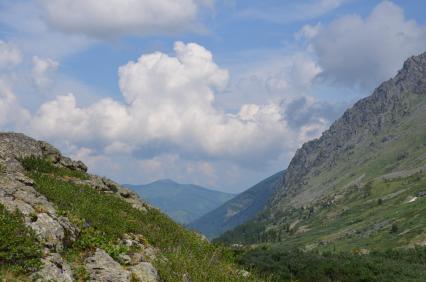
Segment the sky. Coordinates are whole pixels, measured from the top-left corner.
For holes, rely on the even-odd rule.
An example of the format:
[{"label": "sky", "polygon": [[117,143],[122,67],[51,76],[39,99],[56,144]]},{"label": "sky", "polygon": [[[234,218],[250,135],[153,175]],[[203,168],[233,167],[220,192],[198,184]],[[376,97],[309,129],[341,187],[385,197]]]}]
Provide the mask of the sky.
[{"label": "sky", "polygon": [[65,154],[85,162],[93,173],[109,177],[121,183],[144,184],[159,179],[169,178],[182,183],[192,183],[231,193],[240,192],[286,167],[297,149],[305,142],[318,137],[349,107],[360,98],[368,96],[381,82],[395,75],[406,58],[426,51],[426,2],[421,0],[394,1],[352,0],[312,0],[302,1],[262,0],[19,0],[1,0],[0,5],[0,130],[21,132],[53,144]]}]

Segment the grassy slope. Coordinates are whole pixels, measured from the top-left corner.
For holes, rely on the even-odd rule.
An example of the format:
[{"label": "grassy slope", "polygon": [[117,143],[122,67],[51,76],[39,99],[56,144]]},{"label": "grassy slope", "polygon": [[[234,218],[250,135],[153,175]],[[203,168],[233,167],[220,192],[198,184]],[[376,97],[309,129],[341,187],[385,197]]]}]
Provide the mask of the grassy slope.
[{"label": "grassy slope", "polygon": [[[87,278],[86,274],[81,266],[85,253],[98,247],[103,248],[113,256],[131,251],[119,245],[118,240],[125,233],[141,234],[149,244],[161,250],[162,259],[153,262],[159,271],[161,278],[165,281],[180,281],[184,274],[188,274],[192,281],[247,281],[247,279],[239,276],[227,251],[202,240],[197,234],[186,230],[155,209],[148,209],[147,213],[133,208],[127,203],[117,197],[101,193],[89,187],[72,184],[66,180],[73,177],[85,178],[85,175],[78,175],[74,172],[66,169],[57,169],[48,162],[37,159],[27,159],[22,162],[36,184],[36,189],[56,205],[59,211],[68,217],[83,230],[79,240],[66,249],[66,257],[70,260],[79,279],[82,280]],[[84,223],[89,223],[90,227],[84,228]],[[254,281],[261,281],[253,276]]]},{"label": "grassy slope", "polygon": [[[426,190],[423,175],[417,180],[408,184],[409,178],[387,183],[377,178],[388,173],[422,167],[426,165],[426,102],[424,97],[415,96],[410,99],[410,115],[375,135],[369,135],[361,143],[349,145],[335,160],[332,168],[323,163],[312,169],[304,179],[302,189],[289,191],[287,197],[273,212],[274,221],[262,220],[262,214],[257,221],[239,227],[219,238],[224,242],[246,242],[250,243],[286,241],[288,245],[292,244],[318,246],[321,241],[342,241],[342,248],[356,247],[355,241],[361,245],[380,247],[382,241],[397,246],[423,240],[415,235],[425,227],[425,222],[419,218],[416,222],[407,220],[412,216],[425,217],[424,199],[420,199],[410,205],[402,205],[403,201],[417,190]],[[392,221],[412,230],[398,236],[382,235],[367,231],[376,224],[388,226]],[[393,193],[402,193],[377,206],[378,197],[391,197]],[[351,233],[356,230],[352,241],[341,234]],[[362,188],[372,181],[371,193]],[[334,202],[329,208],[323,208],[325,202]],[[310,207],[316,211],[307,219]],[[303,212],[299,206],[303,205],[307,208]],[[271,214],[264,214],[265,218]],[[362,237],[355,235],[361,233]]]}]

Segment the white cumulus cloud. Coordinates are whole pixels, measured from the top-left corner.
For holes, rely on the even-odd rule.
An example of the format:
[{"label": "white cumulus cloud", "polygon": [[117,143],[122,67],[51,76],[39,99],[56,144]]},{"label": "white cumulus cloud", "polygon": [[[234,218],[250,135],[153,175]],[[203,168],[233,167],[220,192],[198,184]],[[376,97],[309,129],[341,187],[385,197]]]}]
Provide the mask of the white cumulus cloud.
[{"label": "white cumulus cloud", "polygon": [[111,99],[103,99],[87,107],[80,107],[73,94],[59,97],[42,105],[32,121],[31,126],[34,132],[40,136],[50,139],[62,138],[79,146],[103,148],[103,152],[111,154],[123,152],[146,157],[158,154],[179,154],[187,158],[208,158],[250,162],[261,156],[264,161],[276,154],[276,150],[297,145],[306,139],[306,131],[312,131],[312,127],[325,127],[323,121],[309,123],[309,130],[293,130],[288,126],[283,113],[284,109],[281,105],[273,104],[258,105],[254,104],[242,105],[239,111],[234,113],[224,112],[215,107],[215,94],[227,86],[229,78],[228,71],[215,64],[211,52],[199,45],[192,43],[186,44],[177,41],[174,47],[175,57],[159,52],[143,55],[135,62],[131,62],[119,68],[119,79],[120,87],[124,100],[123,104]]},{"label": "white cumulus cloud", "polygon": [[313,50],[317,55],[319,63],[323,70],[323,76],[345,86],[358,86],[369,90],[380,82],[393,76],[406,58],[426,50],[426,26],[418,25],[415,21],[405,19],[403,10],[393,2],[385,1],[375,7],[369,16],[365,18],[357,15],[349,15],[338,19],[325,26],[305,26],[299,34],[306,36]]},{"label": "white cumulus cloud", "polygon": [[38,0],[45,12],[46,19],[53,28],[66,32],[83,34],[96,37],[111,37],[131,34],[132,35],[145,35],[174,32],[189,28],[189,25],[195,21],[201,5],[212,5],[212,1],[188,0],[91,0]]}]

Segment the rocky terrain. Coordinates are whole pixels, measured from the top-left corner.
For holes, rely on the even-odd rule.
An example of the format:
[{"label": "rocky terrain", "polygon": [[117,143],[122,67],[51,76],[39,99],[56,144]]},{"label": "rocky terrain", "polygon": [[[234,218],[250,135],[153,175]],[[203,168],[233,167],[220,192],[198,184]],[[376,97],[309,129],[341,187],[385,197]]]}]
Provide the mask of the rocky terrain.
[{"label": "rocky terrain", "polygon": [[[248,279],[245,271],[235,268],[232,263],[221,257],[221,251],[212,246],[196,233],[187,231],[147,204],[135,193],[106,178],[87,173],[87,166],[79,161],[74,161],[64,156],[55,148],[45,142],[35,140],[22,134],[12,133],[0,133],[0,233],[5,235],[0,240],[0,280],[51,281],[206,281],[207,277],[213,277],[219,281],[236,281],[257,280],[253,275]],[[20,230],[18,234],[9,233],[10,230]]]},{"label": "rocky terrain", "polygon": [[[73,281],[73,273],[70,266],[61,256],[65,244],[69,244],[75,241],[79,235],[80,229],[67,218],[58,214],[54,204],[50,202],[34,188],[34,181],[27,176],[25,170],[19,160],[30,157],[42,158],[51,160],[55,165],[77,171],[86,172],[88,168],[81,162],[72,160],[61,155],[59,151],[47,143],[34,140],[21,134],[9,133],[0,133],[0,163],[3,168],[0,178],[0,203],[8,210],[12,212],[18,210],[24,217],[25,222],[36,234],[44,246],[42,260],[44,267],[32,275],[38,281]],[[151,264],[143,259],[144,246],[137,241],[129,239],[128,244],[139,244],[142,248],[140,255],[134,253],[134,259],[130,258],[131,266],[126,270],[120,264],[116,262],[102,249],[97,249],[93,255],[86,260],[85,265],[88,272],[94,281],[130,281],[131,275],[138,278],[137,281],[159,281],[157,272]],[[143,211],[149,208],[134,192],[122,187],[108,179],[89,174],[89,178],[80,182],[102,192],[112,194],[130,203],[134,207]]]},{"label": "rocky terrain", "polygon": [[[308,249],[333,247],[348,250],[355,248],[373,249],[421,244],[425,241],[426,223],[419,219],[424,217],[424,198],[416,198],[411,205],[403,204],[425,191],[426,139],[426,52],[408,59],[395,77],[383,83],[368,97],[361,100],[348,110],[319,138],[306,143],[298,150],[288,166],[282,183],[264,212],[258,215],[256,219],[229,232],[220,239],[225,242],[274,242],[281,245],[298,246]],[[393,226],[398,226],[400,236],[394,236],[390,231]]]}]

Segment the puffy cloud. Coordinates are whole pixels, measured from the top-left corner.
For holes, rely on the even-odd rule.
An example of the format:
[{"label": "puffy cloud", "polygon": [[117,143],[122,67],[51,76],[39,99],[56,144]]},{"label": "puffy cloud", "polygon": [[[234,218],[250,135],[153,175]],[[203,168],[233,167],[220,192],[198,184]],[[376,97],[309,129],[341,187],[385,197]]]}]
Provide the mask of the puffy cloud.
[{"label": "puffy cloud", "polygon": [[64,32],[78,33],[96,37],[111,37],[131,34],[134,35],[146,35],[179,31],[183,29],[189,28],[189,24],[193,23],[196,18],[200,5],[212,6],[212,0],[129,0],[125,1],[119,0],[38,0],[45,11],[47,20],[51,26]]},{"label": "puffy cloud", "polygon": [[9,43],[0,40],[0,68],[10,67],[11,66],[15,66],[21,63],[22,59],[21,51]]},{"label": "puffy cloud", "polygon": [[114,138],[118,138],[126,130],[130,120],[125,107],[112,99],[103,99],[86,108],[78,108],[74,94],[70,94],[63,96],[59,96],[54,100],[44,103],[39,109],[37,115],[34,116],[31,122],[31,127],[34,133],[45,138],[60,138],[74,142],[91,142],[93,145],[98,138],[100,141],[109,142]]},{"label": "puffy cloud", "polygon": [[[175,57],[159,52],[143,55],[135,62],[131,62],[119,68],[119,81],[124,103],[120,103],[111,99],[103,99],[87,107],[79,107],[73,94],[59,97],[42,105],[32,121],[31,126],[35,134],[50,139],[65,139],[76,145],[91,148],[102,148],[103,152],[109,154],[124,153],[147,159],[162,154],[177,154],[187,159],[218,159],[235,161],[249,165],[261,165],[260,157],[267,162],[283,149],[296,146],[307,139],[307,132],[312,132],[313,128],[324,128],[324,122],[310,122],[306,130],[292,129],[285,120],[285,107],[273,103],[264,105],[244,104],[237,113],[223,112],[215,107],[215,94],[226,88],[229,78],[228,72],[214,63],[212,54],[202,46],[192,43],[175,42]],[[298,79],[301,73],[318,72],[309,65],[293,71]]]},{"label": "puffy cloud", "polygon": [[59,63],[57,61],[47,58],[45,59],[37,57],[39,56],[34,56],[32,60],[33,65],[32,72],[32,77],[37,87],[42,88],[46,86],[51,83],[51,80],[50,75],[59,67]]},{"label": "puffy cloud", "polygon": [[345,16],[322,27],[307,26],[300,32],[307,36],[312,49],[318,57],[319,63],[323,70],[323,76],[345,86],[360,86],[365,89],[369,89],[375,86],[380,82],[393,76],[407,57],[425,51],[426,47],[426,27],[418,25],[415,21],[405,19],[403,11],[400,7],[388,1],[384,1],[375,7],[369,16],[365,18],[355,15]]}]

